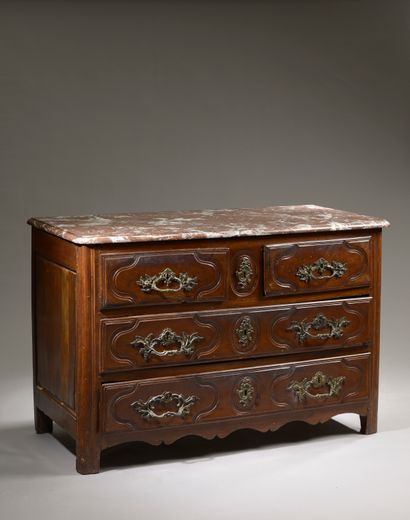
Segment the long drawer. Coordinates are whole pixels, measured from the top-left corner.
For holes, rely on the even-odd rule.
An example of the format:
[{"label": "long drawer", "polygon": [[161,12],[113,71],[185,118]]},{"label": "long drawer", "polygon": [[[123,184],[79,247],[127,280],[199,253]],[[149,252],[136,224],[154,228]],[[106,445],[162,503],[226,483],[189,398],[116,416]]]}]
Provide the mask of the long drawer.
[{"label": "long drawer", "polygon": [[101,373],[159,366],[194,364],[201,362],[266,356],[342,348],[346,349],[364,345],[370,348],[371,338],[371,298],[349,299],[220,311],[196,312],[102,319],[100,332],[101,338],[100,369]]},{"label": "long drawer", "polygon": [[193,425],[239,417],[281,412],[304,410],[367,400],[369,392],[369,370],[370,352],[356,355],[274,365],[159,378],[103,384],[101,404],[102,431],[106,433],[148,430]]}]

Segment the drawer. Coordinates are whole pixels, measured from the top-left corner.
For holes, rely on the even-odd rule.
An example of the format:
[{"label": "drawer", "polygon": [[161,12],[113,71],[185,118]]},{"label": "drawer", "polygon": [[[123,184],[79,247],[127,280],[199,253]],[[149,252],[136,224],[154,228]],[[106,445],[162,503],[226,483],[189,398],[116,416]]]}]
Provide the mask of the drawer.
[{"label": "drawer", "polygon": [[178,427],[234,418],[261,414],[299,410],[343,404],[367,399],[369,390],[369,365],[370,353],[356,355],[252,368],[167,377],[118,383],[102,384],[102,432],[121,432]]},{"label": "drawer", "polygon": [[145,305],[221,301],[226,297],[226,284],[229,250],[225,248],[205,248],[192,250],[179,250],[154,252],[118,253],[101,253],[98,260],[99,268],[100,305],[104,309],[119,307],[128,307]]},{"label": "drawer", "polygon": [[330,291],[369,286],[371,281],[369,262],[371,237],[358,237],[333,240],[307,241],[264,246],[264,296],[276,296],[290,294],[298,294]]},{"label": "drawer", "polygon": [[253,308],[245,308],[226,311],[198,312],[105,319],[101,321],[101,350],[100,371],[105,372],[127,370],[157,366],[192,364],[207,361],[247,358],[342,348],[350,348],[370,344],[371,324],[371,298],[357,298],[353,299]]}]

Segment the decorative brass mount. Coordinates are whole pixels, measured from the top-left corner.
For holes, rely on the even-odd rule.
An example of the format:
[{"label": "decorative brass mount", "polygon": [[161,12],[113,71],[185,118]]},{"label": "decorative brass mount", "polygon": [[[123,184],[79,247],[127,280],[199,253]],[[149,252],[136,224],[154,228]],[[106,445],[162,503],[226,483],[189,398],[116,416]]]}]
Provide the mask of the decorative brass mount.
[{"label": "decorative brass mount", "polygon": [[[173,270],[169,268],[165,268],[161,273],[151,276],[147,274],[142,275],[136,283],[140,286],[143,292],[149,292],[153,291],[164,292],[177,292],[181,290],[187,291],[191,291],[196,284],[197,286],[197,277],[190,277],[186,272],[180,273],[178,277]],[[158,286],[158,284],[162,284],[162,286]]]},{"label": "decorative brass mount", "polygon": [[[346,378],[345,376],[331,377],[326,375],[318,370],[310,380],[305,378],[301,381],[292,381],[288,387],[288,390],[293,390],[299,401],[304,401],[307,397],[318,400],[339,395],[342,386]],[[328,392],[312,394],[309,390],[312,388],[321,388],[327,386],[329,388]]]},{"label": "decorative brass mount", "polygon": [[[199,400],[199,397],[192,395],[185,398],[180,394],[169,392],[171,391],[165,391],[161,394],[150,398],[146,401],[141,401],[139,400],[131,404],[131,407],[141,415],[144,419],[148,420],[153,418],[160,419],[172,417],[186,417],[190,412],[191,407]],[[161,406],[174,403],[176,407],[175,411],[170,410],[159,413],[155,413],[155,406],[159,405]]]},{"label": "decorative brass mount", "polygon": [[317,261],[311,264],[306,264],[299,267],[296,272],[296,276],[302,281],[307,283],[313,279],[321,279],[340,278],[347,271],[347,267],[344,263],[337,261],[329,261],[323,258],[319,258]]},{"label": "decorative brass mount", "polygon": [[254,333],[255,331],[253,325],[252,327],[252,322],[249,316],[245,316],[241,321],[238,328],[235,331],[241,345],[244,347],[248,346],[252,342],[254,338]]},{"label": "decorative brass mount", "polygon": [[236,391],[239,397],[239,401],[240,405],[244,408],[249,408],[252,403],[254,399],[255,393],[255,389],[253,383],[251,379],[245,376],[241,381]]},{"label": "decorative brass mount", "polygon": [[[179,335],[176,332],[169,328],[165,328],[157,337],[152,332],[146,336],[136,336],[130,344],[140,349],[139,350],[145,361],[152,355],[160,357],[171,356],[175,356],[179,354],[184,354],[188,357],[194,353],[194,343],[203,339],[196,331],[190,334],[183,332]],[[173,345],[178,345],[178,348],[165,348]],[[164,349],[160,350],[156,347],[164,347]]]},{"label": "decorative brass mount", "polygon": [[248,256],[244,256],[241,261],[239,266],[235,273],[238,283],[239,289],[246,289],[250,284],[252,280],[254,273],[252,267],[250,258]]},{"label": "decorative brass mount", "polygon": [[[343,329],[347,327],[351,323],[344,317],[339,319],[331,318],[332,319],[326,318],[323,314],[319,314],[310,322],[305,320],[292,322],[288,330],[293,330],[302,344],[308,337],[321,340],[326,339],[336,339],[343,336]],[[324,329],[329,329],[328,332],[314,334],[310,331],[319,331]]]}]

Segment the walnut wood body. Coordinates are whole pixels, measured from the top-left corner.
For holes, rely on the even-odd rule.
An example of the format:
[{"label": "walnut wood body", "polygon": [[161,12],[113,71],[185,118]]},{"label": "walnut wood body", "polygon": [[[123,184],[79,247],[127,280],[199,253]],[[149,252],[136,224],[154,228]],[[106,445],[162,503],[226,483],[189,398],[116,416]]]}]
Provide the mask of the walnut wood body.
[{"label": "walnut wood body", "polygon": [[[171,442],[185,435],[198,435],[208,438],[225,436],[236,429],[251,428],[261,431],[274,430],[289,421],[322,422],[343,411],[361,415],[363,433],[374,433],[377,425],[379,349],[381,229],[244,238],[189,240],[171,242],[81,246],[33,228],[33,360],[36,430],[40,433],[51,431],[53,420],[64,428],[76,439],[77,468],[80,473],[99,472],[100,452],[110,445],[137,440],[153,443]],[[197,281],[189,291],[143,291],[137,281],[144,275],[154,277],[168,267],[178,276],[184,272]],[[292,382],[310,381],[319,371],[329,378],[343,377],[338,394],[300,399],[290,388]],[[295,276],[298,267],[313,264],[321,258],[342,262],[346,267],[345,276],[313,279],[309,284]],[[294,324],[310,324],[319,315],[336,323],[348,321],[334,336],[318,337],[331,334],[333,329],[327,325],[309,329],[310,334],[301,341]],[[192,342],[192,352],[181,351],[182,339],[162,343],[158,339],[167,328],[180,337],[195,333],[200,337]],[[170,391],[170,400],[152,402],[153,417],[143,418],[143,403]],[[185,409],[186,415],[177,415],[179,403],[175,396],[199,398]],[[311,392],[329,394],[329,381]],[[244,408],[239,402],[243,393],[248,403]],[[137,338],[147,339],[147,349]]]},{"label": "walnut wood body", "polygon": [[[346,378],[342,388],[338,395],[329,397],[322,406],[332,406],[355,401],[365,401],[368,397],[369,353],[352,356],[340,357],[317,361],[289,363],[235,370],[223,370],[203,372],[193,375],[176,375],[160,378],[153,378],[126,382],[103,384],[102,393],[102,409],[104,413],[102,420],[102,429],[104,433],[127,431],[137,433],[140,439],[150,442],[145,430],[179,427],[183,435],[183,429],[195,424],[209,421],[228,420],[236,416],[246,414],[249,418],[263,414],[293,410],[307,409],[318,406],[318,401],[313,398],[300,401],[294,392],[288,390],[292,380],[311,379],[317,371],[322,371],[328,376],[341,376]],[[152,396],[160,395],[165,390],[186,397],[193,395],[197,398],[186,417],[172,416],[159,419],[154,417],[147,419],[135,412],[131,405],[136,400],[146,401]],[[252,394],[248,402],[240,404],[240,385],[245,378],[251,386]],[[166,405],[165,410],[172,412],[175,408],[172,403]],[[327,389],[325,384],[323,390],[316,390],[314,395],[321,396],[321,391],[326,393]]]},{"label": "walnut wood body", "polygon": [[[123,318],[106,318],[101,320],[100,334],[98,342],[101,347],[100,358],[100,373],[150,367],[159,365],[164,366],[201,363],[219,360],[246,359],[250,357],[275,356],[295,352],[328,351],[334,349],[346,349],[367,345],[371,349],[371,298],[356,298],[343,300],[258,307],[250,307],[220,311],[210,311],[158,314]],[[292,324],[310,323],[319,315],[335,320],[347,319],[348,323],[341,332],[340,337],[322,338],[317,335],[324,331],[318,331],[305,339],[301,339],[297,332],[291,328]],[[161,334],[168,330],[174,332],[179,336],[196,334],[196,339],[192,344],[192,352],[184,352],[175,341],[168,345],[160,345]],[[153,344],[151,351],[147,347],[147,343]],[[135,338],[140,338],[139,343],[135,344]]]}]

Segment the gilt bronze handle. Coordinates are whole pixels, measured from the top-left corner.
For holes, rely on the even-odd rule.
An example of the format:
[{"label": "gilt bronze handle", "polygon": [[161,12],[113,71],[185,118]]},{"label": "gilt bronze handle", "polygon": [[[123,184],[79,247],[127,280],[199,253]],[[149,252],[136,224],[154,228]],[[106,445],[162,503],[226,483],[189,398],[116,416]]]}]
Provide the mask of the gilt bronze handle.
[{"label": "gilt bronze handle", "polygon": [[[165,268],[161,273],[151,276],[147,274],[142,275],[136,283],[140,286],[143,292],[149,292],[153,291],[164,292],[177,292],[181,290],[187,291],[191,291],[196,284],[197,286],[197,277],[191,277],[185,272],[177,274],[170,268]],[[161,286],[157,285],[161,283]]]},{"label": "gilt bronze handle", "polygon": [[296,276],[302,281],[307,283],[313,279],[323,279],[340,278],[347,270],[346,264],[338,261],[332,261],[330,262],[324,258],[320,258],[315,262],[311,264],[306,264],[299,267],[296,272]]},{"label": "gilt bronze handle", "polygon": [[[342,386],[346,378],[345,376],[331,377],[326,375],[318,370],[310,380],[305,378],[301,381],[292,381],[288,387],[288,390],[293,390],[298,400],[303,402],[307,397],[318,400],[339,395]],[[309,390],[312,388],[320,388],[328,386],[328,392],[312,394]]]},{"label": "gilt bronze handle", "polygon": [[[305,320],[292,322],[288,330],[293,330],[301,343],[303,343],[308,337],[321,340],[326,339],[336,339],[343,336],[343,329],[347,327],[351,323],[344,317],[338,319],[332,318],[330,319],[319,313],[311,322]],[[319,331],[324,329],[328,329],[328,332],[315,334],[311,331]]]},{"label": "gilt bronze handle", "polygon": [[[130,344],[140,349],[139,352],[146,361],[152,354],[159,357],[174,356],[180,354],[184,354],[188,357],[194,353],[194,343],[203,339],[203,337],[196,332],[189,334],[183,331],[180,335],[169,328],[165,328],[157,337],[152,332],[146,336],[136,336]],[[178,345],[177,348],[167,348],[173,346]],[[164,349],[160,350],[156,347],[164,347]]]},{"label": "gilt bronze handle", "polygon": [[[154,396],[145,401],[138,400],[131,404],[131,407],[145,419],[148,420],[153,418],[160,419],[172,417],[185,417],[189,415],[191,407],[199,400],[199,397],[192,395],[184,398],[181,394],[173,393],[169,391],[164,391],[162,394]],[[162,407],[169,404],[174,404],[177,410],[170,410],[159,413],[155,412],[155,407],[159,405]]]}]

